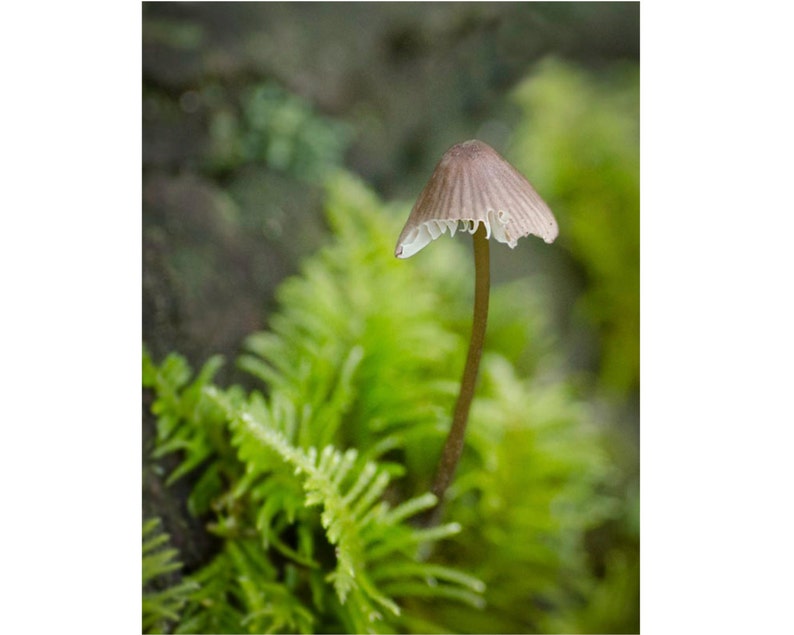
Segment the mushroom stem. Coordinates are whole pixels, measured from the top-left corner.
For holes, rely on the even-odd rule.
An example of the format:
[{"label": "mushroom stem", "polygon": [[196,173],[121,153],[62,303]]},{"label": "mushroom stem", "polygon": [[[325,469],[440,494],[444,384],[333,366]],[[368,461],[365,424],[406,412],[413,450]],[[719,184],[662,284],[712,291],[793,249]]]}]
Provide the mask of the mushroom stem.
[{"label": "mushroom stem", "polygon": [[441,456],[431,492],[438,498],[438,504],[435,511],[434,520],[440,515],[440,508],[446,491],[452,479],[464,446],[464,437],[484,343],[486,329],[489,299],[490,276],[489,269],[489,245],[484,222],[480,224],[473,236],[473,245],[475,265],[475,287],[473,321],[467,357],[461,382],[460,392],[455,406],[452,425]]}]

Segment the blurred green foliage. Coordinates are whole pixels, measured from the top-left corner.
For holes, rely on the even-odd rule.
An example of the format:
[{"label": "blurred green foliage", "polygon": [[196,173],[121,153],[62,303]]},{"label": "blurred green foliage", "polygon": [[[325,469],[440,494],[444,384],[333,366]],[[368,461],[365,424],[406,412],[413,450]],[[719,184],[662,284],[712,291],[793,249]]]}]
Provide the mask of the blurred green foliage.
[{"label": "blurred green foliage", "polygon": [[230,170],[249,164],[263,164],[274,170],[310,181],[318,181],[332,168],[340,165],[343,153],[349,142],[350,130],[346,125],[318,114],[306,101],[270,81],[247,86],[235,101],[225,103],[224,107],[213,109],[209,123],[209,145],[206,162],[209,170]]},{"label": "blurred green foliage", "polygon": [[621,65],[595,76],[557,60],[547,60],[515,90],[514,97],[524,115],[514,134],[510,154],[519,168],[532,175],[533,183],[555,211],[560,225],[559,244],[568,250],[579,265],[585,280],[585,291],[579,308],[598,329],[601,352],[599,375],[603,386],[625,397],[637,392],[639,386],[639,72],[636,65]]},{"label": "blurred green foliage", "polygon": [[[154,392],[152,411],[157,417],[156,454],[180,457],[169,480],[191,480],[190,508],[222,542],[215,559],[188,577],[197,586],[169,626],[176,632],[580,632],[637,630],[637,552],[631,540],[610,543],[596,555],[606,570],[599,572],[588,547],[590,535],[611,524],[631,526],[637,511],[626,504],[620,468],[612,462],[594,412],[563,373],[541,286],[532,279],[514,282],[511,293],[494,293],[493,318],[464,453],[445,512],[452,523],[429,530],[414,528],[409,520],[432,503],[426,492],[449,421],[470,328],[470,257],[461,240],[441,240],[408,262],[393,259],[393,243],[408,212],[407,205],[384,205],[354,177],[339,171],[327,180],[326,212],[334,240],[303,262],[301,273],[282,284],[268,330],[250,336],[238,365],[261,381],[260,389],[222,388],[213,382],[221,361],[212,358],[194,378],[183,358],[173,354],[158,365],[145,353],[143,384]],[[533,358],[530,372],[517,370],[516,360]],[[533,308],[532,319],[514,309],[520,305]]]}]

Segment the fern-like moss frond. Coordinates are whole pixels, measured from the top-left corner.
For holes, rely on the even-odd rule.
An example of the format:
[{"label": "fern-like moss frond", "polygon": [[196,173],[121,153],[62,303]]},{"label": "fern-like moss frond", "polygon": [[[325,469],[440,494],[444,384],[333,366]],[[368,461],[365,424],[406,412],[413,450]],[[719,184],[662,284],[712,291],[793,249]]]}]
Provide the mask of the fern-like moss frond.
[{"label": "fern-like moss frond", "polygon": [[143,522],[142,571],[143,595],[142,600],[142,627],[144,633],[154,633],[167,632],[167,626],[179,619],[181,610],[190,596],[198,587],[194,582],[186,581],[181,582],[172,575],[181,570],[182,564],[177,560],[178,554],[177,550],[169,547],[169,536],[162,531],[160,518],[152,518]]},{"label": "fern-like moss frond", "polygon": [[[154,453],[155,458],[180,451],[183,460],[169,476],[167,483],[171,484],[197,468],[218,450],[213,441],[221,436],[218,429],[222,424],[217,412],[211,412],[202,394],[203,388],[211,382],[223,363],[222,357],[216,356],[209,359],[192,382],[190,382],[191,371],[185,359],[177,354],[170,354],[159,367],[154,364],[144,348],[143,361],[143,386],[154,389],[156,397],[151,407],[152,413],[157,416],[157,444]],[[205,426],[197,427],[190,424],[199,419]]]},{"label": "fern-like moss frond", "polygon": [[316,626],[316,613],[302,601],[295,576],[289,572],[293,570],[288,568],[285,576],[267,559],[262,557],[260,545],[254,538],[227,540],[221,553],[190,579],[199,589],[191,595],[176,633],[313,633]]},{"label": "fern-like moss frond", "polygon": [[[305,494],[305,505],[321,507],[320,521],[328,541],[334,547],[335,565],[325,578],[333,584],[340,605],[351,605],[347,613],[357,632],[380,631],[385,613],[398,617],[402,611],[393,597],[414,596],[445,597],[481,606],[484,587],[478,580],[449,568],[415,561],[420,545],[459,533],[461,527],[454,523],[427,530],[414,529],[403,521],[433,506],[436,502],[431,493],[412,499],[392,509],[381,499],[390,482],[389,473],[372,461],[360,462],[357,450],[340,451],[329,445],[319,452],[313,447],[306,450],[289,442],[282,432],[269,426],[246,407],[234,409],[218,389],[208,388],[206,393],[226,410],[233,423],[234,439],[242,457],[256,457],[263,449],[275,452],[301,481]],[[397,593],[384,592],[388,588]]]}]

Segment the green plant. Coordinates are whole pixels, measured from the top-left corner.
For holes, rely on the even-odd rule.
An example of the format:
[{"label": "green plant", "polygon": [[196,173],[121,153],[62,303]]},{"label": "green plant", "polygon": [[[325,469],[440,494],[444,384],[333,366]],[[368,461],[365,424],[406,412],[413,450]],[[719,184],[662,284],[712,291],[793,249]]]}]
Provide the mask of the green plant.
[{"label": "green plant", "polygon": [[175,582],[170,579],[174,573],[180,571],[182,565],[177,560],[177,549],[167,548],[169,536],[162,531],[160,518],[152,518],[143,522],[142,573],[143,594],[142,603],[142,628],[146,633],[165,632],[168,624],[179,619],[181,611],[191,594],[199,588],[195,582]]},{"label": "green plant", "polygon": [[211,112],[208,129],[209,137],[207,167],[213,170],[228,170],[247,165],[263,164],[274,170],[291,175],[304,181],[320,182],[329,170],[341,164],[342,156],[350,137],[350,129],[343,124],[316,113],[309,103],[272,82],[263,82],[248,87],[239,94],[228,94],[219,86],[208,87],[205,91],[211,103],[220,102]]},{"label": "green plant", "polygon": [[[277,293],[279,307],[266,332],[252,334],[237,364],[262,382],[259,391],[213,383],[221,360],[213,358],[193,377],[184,359],[174,353],[157,365],[144,351],[144,385],[154,392],[152,410],[157,417],[157,456],[178,456],[180,461],[168,480],[191,479],[190,509],[221,542],[211,561],[187,576],[195,585],[172,624],[175,632],[370,632],[531,631],[559,622],[578,628],[582,605],[599,583],[587,564],[585,533],[616,514],[619,501],[609,490],[613,473],[588,407],[560,373],[551,334],[542,332],[544,320],[516,320],[504,295],[494,293],[496,328],[507,323],[515,340],[496,339],[483,353],[483,380],[473,404],[470,427],[456,481],[448,492],[448,517],[456,521],[430,529],[417,528],[412,521],[436,502],[428,492],[434,463],[446,433],[466,346],[469,293],[461,245],[452,240],[438,244],[424,259],[421,273],[413,262],[397,262],[392,256],[393,242],[406,209],[382,204],[354,178],[341,172],[327,182],[327,215],[335,240],[305,261],[300,274],[284,282]],[[538,358],[532,377],[519,377],[511,360],[522,356],[516,342],[531,346]],[[525,280],[520,294],[537,297],[540,287]]]}]

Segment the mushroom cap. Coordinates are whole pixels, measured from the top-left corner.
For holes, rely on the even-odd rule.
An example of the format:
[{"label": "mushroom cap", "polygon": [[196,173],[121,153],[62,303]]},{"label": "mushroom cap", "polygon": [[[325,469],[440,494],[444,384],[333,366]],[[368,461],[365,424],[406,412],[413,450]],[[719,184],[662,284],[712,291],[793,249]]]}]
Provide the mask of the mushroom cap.
[{"label": "mushroom cap", "polygon": [[451,147],[442,157],[427,184],[420,194],[398,239],[395,254],[399,258],[408,258],[448,230],[452,236],[459,229],[475,233],[480,222],[484,223],[487,237],[491,237],[514,248],[519,238],[532,234],[540,237],[547,243],[552,243],[558,234],[558,225],[550,209],[527,180],[490,146],[480,140],[469,140]]}]

